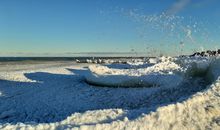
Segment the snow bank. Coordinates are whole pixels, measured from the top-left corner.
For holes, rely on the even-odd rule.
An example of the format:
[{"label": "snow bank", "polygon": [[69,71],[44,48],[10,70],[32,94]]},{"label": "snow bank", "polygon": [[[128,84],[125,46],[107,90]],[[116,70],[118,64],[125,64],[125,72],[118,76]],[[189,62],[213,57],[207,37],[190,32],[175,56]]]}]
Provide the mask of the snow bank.
[{"label": "snow bank", "polygon": [[144,114],[145,109],[141,108],[136,110],[129,111],[135,114],[138,111],[143,113],[140,117],[134,120],[130,120],[126,116],[127,110],[118,109],[100,110],[90,111],[83,113],[77,113],[70,116],[64,120],[60,122],[50,123],[34,123],[34,122],[26,124],[24,123],[11,124],[7,123],[0,126],[1,129],[63,129],[89,130],[98,130],[102,129],[109,130],[115,129],[119,130],[144,129],[142,130],[149,129],[153,130],[164,129],[178,129],[187,130],[191,129],[200,130],[211,129],[216,130],[220,129],[219,116],[220,116],[219,105],[220,96],[215,93],[220,93],[220,81],[218,80],[212,85],[208,87],[208,89],[203,92],[198,93],[194,95],[187,100],[183,102],[171,104],[166,106],[160,107],[154,112],[148,114]]},{"label": "snow bank", "polygon": [[176,61],[174,61],[182,67],[184,71],[184,75],[188,78],[198,77],[202,77],[206,80],[211,83],[217,80],[220,75],[220,57],[186,57],[182,58],[176,59]]},{"label": "snow bank", "polygon": [[165,59],[158,63],[152,66],[142,66],[147,68],[131,69],[113,69],[106,67],[108,66],[95,65],[89,66],[89,69],[91,73],[85,76],[86,77],[86,81],[90,84],[101,86],[118,87],[143,87],[164,86],[168,86],[170,87],[177,86],[181,83],[183,79],[182,76],[177,73],[181,71],[181,67],[170,60],[165,60]]}]

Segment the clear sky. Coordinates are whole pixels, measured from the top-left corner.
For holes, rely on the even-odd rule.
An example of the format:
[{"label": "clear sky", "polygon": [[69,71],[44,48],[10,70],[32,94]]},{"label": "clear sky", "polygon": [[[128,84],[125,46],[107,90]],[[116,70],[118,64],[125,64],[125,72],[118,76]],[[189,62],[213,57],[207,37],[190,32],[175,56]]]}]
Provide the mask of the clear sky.
[{"label": "clear sky", "polygon": [[114,53],[119,53],[119,54],[131,52],[143,53],[145,55],[156,55],[160,53],[174,55],[182,53],[191,53],[196,50],[201,49],[211,49],[220,48],[220,1],[218,0],[0,0],[0,56],[10,56],[55,55],[68,55],[86,53],[90,55],[94,53],[100,53],[105,52],[109,54]]}]

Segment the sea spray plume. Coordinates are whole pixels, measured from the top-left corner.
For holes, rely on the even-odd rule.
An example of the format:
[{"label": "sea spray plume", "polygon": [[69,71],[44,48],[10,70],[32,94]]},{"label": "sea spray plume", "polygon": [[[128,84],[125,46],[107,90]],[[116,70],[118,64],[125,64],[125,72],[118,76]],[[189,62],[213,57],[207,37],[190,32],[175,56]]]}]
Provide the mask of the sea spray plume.
[{"label": "sea spray plume", "polygon": [[[146,14],[144,9],[122,9],[118,11],[123,14],[122,15],[126,16],[136,23],[138,23],[136,27],[138,34],[145,45],[147,42],[147,47],[155,48],[156,52],[153,52],[154,56],[159,55],[161,48],[170,48],[169,51],[165,50],[161,50],[163,54],[174,55],[178,55],[180,51],[184,50],[184,54],[191,54],[193,50],[198,51],[200,46],[204,46],[204,44],[210,43],[215,43],[214,39],[211,39],[218,33],[214,34],[209,30],[208,31],[207,25],[209,25],[212,23],[205,21],[198,21],[196,17],[186,16],[182,16],[177,14],[191,4],[193,5],[191,7],[196,3],[200,3],[201,1],[194,2],[190,0],[176,0],[178,1],[170,5],[167,10],[160,12],[152,14]],[[180,41],[184,43],[184,47],[179,45]],[[159,48],[154,44],[159,44],[160,46]]]},{"label": "sea spray plume", "polygon": [[[176,45],[180,52],[183,48],[182,46],[180,49],[178,43],[183,42],[184,42],[184,48],[188,46],[190,45],[191,47],[193,49],[197,50],[200,43],[201,44],[195,36],[197,35],[208,34],[205,27],[203,22],[199,22],[195,19],[191,17],[185,17],[174,14],[169,13],[169,14],[165,11],[161,13],[147,15],[143,12],[140,10],[135,9],[131,10],[127,10],[123,9],[122,13],[129,17],[135,22],[139,23],[140,27],[136,28],[139,30],[137,30],[140,36],[140,38],[149,43],[148,46],[155,46],[152,44],[157,43],[164,44],[164,46],[171,48],[175,48]],[[175,53],[170,55],[176,55],[176,48],[171,51]],[[207,40],[206,37],[203,37],[203,42]],[[155,32],[157,35],[157,37],[154,36]],[[193,47],[189,44],[193,43]],[[160,51],[157,47],[158,52]],[[167,52],[162,52],[165,53]]]},{"label": "sea spray plume", "polygon": [[[180,16],[172,15],[168,15],[165,13],[148,15],[138,13],[134,11],[129,11],[129,12],[128,16],[130,17],[137,22],[139,22],[144,26],[143,28],[139,30],[142,37],[143,38],[145,38],[148,42],[152,32],[152,31],[157,32],[158,38],[157,43],[165,42],[168,39],[174,39],[175,37],[175,43],[180,43],[178,42],[183,41],[187,43],[186,40],[189,40],[194,41],[192,37],[192,33],[190,25],[189,27],[185,25],[184,24],[184,17]],[[149,30],[151,30],[151,32],[148,33]],[[159,39],[162,41],[158,41]]]},{"label": "sea spray plume", "polygon": [[194,39],[192,35],[192,29],[190,29],[190,26],[185,27],[183,26],[182,25],[183,30],[185,33],[186,34],[185,37],[191,41],[191,42],[196,44],[197,43]]},{"label": "sea spray plume", "polygon": [[167,10],[164,12],[168,15],[174,15],[178,13],[178,12],[182,10],[189,4],[191,0],[179,0],[176,2]]}]

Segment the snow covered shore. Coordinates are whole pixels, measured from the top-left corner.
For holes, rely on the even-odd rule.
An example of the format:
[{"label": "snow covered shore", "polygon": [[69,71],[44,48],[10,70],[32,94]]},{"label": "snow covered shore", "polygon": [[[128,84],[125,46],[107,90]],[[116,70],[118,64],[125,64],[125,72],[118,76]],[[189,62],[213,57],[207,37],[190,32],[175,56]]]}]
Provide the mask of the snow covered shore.
[{"label": "snow covered shore", "polygon": [[[220,58],[214,58],[186,57],[184,58],[164,58],[150,59],[149,63],[137,64],[124,67],[125,65],[118,64],[116,69],[115,65],[89,66],[91,65],[85,64],[62,63],[57,66],[55,62],[46,66],[41,64],[37,65],[22,65],[22,67],[18,65],[12,65],[11,69],[6,70],[2,68],[10,68],[6,66],[0,66],[0,129],[77,129],[98,129],[105,129],[109,130],[116,129],[126,129],[131,130],[139,129],[143,130],[166,129],[220,129],[220,79],[218,79],[220,75]],[[147,83],[150,81],[156,84],[161,83],[158,87],[136,87],[133,83],[131,87],[125,88],[120,86],[115,88],[103,86],[99,87],[87,84],[85,81],[89,79],[97,81],[101,83],[105,80],[104,85],[110,82],[117,81],[115,77],[112,77],[112,81],[108,80],[109,76],[118,75],[130,77],[135,76],[143,76]],[[164,73],[173,77],[167,82],[162,82],[164,78]],[[154,80],[150,80],[145,77],[153,74],[158,76]],[[92,74],[98,76],[97,78],[85,77]],[[177,81],[176,76],[181,77],[177,85],[175,82]]]}]

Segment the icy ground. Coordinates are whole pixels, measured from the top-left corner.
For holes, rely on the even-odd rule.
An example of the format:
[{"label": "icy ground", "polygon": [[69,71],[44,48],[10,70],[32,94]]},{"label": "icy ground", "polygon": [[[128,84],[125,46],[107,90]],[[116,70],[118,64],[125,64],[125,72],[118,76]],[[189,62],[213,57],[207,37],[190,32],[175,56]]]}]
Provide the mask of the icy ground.
[{"label": "icy ground", "polygon": [[[116,129],[126,129],[131,130],[139,129],[144,130],[151,129],[220,129],[220,80],[218,80],[220,73],[220,62],[219,58],[161,58],[157,59],[150,59],[148,63],[124,65],[120,64],[116,65],[111,64],[93,67],[88,64],[60,63],[50,63],[11,65],[0,65],[0,129],[79,129],[96,129],[100,130],[105,129],[109,130]],[[107,80],[109,76],[115,75],[120,77],[127,75],[127,77],[149,75],[147,74],[160,75],[152,82],[161,81],[165,73],[173,76],[178,76],[182,79],[176,86],[172,86],[174,81],[170,81],[171,86],[166,82],[155,87],[134,87],[136,86],[116,87],[94,86],[86,83],[86,78],[90,78],[91,74],[98,78],[91,77],[93,81],[100,83]],[[99,72],[101,67],[103,71]],[[144,80],[147,82],[153,80]],[[111,83],[112,81],[106,82]]]}]

